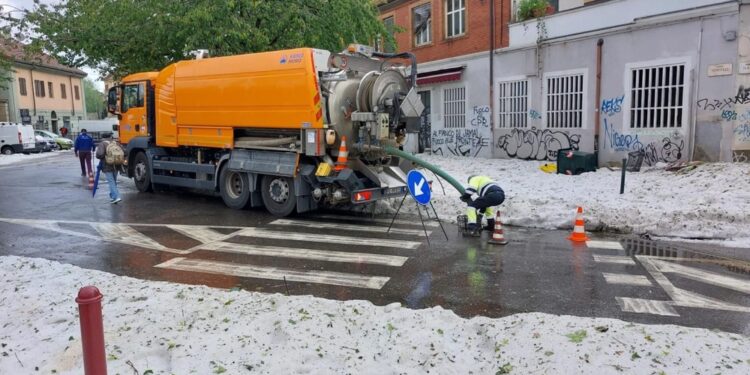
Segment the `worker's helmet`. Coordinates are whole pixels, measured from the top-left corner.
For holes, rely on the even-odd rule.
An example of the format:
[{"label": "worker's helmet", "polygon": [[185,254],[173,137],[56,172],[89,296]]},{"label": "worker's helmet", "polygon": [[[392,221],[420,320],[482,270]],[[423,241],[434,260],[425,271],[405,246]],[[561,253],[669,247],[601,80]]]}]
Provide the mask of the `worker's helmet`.
[{"label": "worker's helmet", "polygon": [[467,179],[467,183],[471,183],[470,182],[472,178],[477,177],[477,175],[470,175]]}]

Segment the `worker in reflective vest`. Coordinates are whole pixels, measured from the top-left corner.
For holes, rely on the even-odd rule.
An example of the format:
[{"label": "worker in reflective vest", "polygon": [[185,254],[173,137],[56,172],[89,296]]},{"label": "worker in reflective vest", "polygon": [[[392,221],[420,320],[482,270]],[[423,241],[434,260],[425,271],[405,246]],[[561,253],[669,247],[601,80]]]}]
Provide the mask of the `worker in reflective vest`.
[{"label": "worker in reflective vest", "polygon": [[501,204],[505,201],[505,196],[504,192],[496,182],[486,176],[470,176],[468,179],[468,186],[461,198],[462,201],[468,204],[467,211],[467,230],[480,233],[483,215],[487,215],[487,226],[484,228],[493,232],[495,223],[493,207]]}]

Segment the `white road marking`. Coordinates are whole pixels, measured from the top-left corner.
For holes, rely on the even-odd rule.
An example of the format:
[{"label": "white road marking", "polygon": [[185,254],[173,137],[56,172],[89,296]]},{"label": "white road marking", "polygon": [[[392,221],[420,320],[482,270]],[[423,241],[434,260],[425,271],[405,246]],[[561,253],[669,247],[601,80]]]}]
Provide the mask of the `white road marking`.
[{"label": "white road marking", "polygon": [[609,263],[618,264],[631,265],[635,265],[634,260],[629,257],[623,256],[612,256],[593,254],[593,258],[595,262],[600,263]]},{"label": "white road marking", "polygon": [[671,301],[648,300],[646,299],[622,297],[615,297],[622,311],[636,313],[643,313],[666,316],[680,316],[671,305]]},{"label": "white road marking", "polygon": [[399,267],[403,265],[408,259],[408,257],[389,255],[362,253],[345,252],[284,247],[240,244],[223,242],[214,242],[200,247],[196,250],[202,250],[264,256],[328,261],[333,262],[360,263],[374,264]]},{"label": "white road marking", "polygon": [[624,251],[624,249],[620,243],[616,241],[598,241],[590,240],[586,241],[587,247],[591,248],[604,249],[608,249],[619,250]]},{"label": "white road marking", "polygon": [[[659,269],[659,265],[663,265],[661,260],[655,259],[651,259],[651,257],[638,255],[637,258],[654,279],[664,290],[672,300],[675,306],[691,307],[740,312],[750,312],[750,307],[739,305],[685,290],[674,286]],[[701,270],[695,270],[698,274],[706,272]],[[701,276],[707,277],[711,277],[707,272]],[[700,279],[704,282],[708,282],[706,279]]]},{"label": "white road marking", "polygon": [[[388,228],[383,226],[374,226],[350,224],[343,224],[337,223],[296,220],[282,219],[277,219],[270,223],[272,225],[276,225],[293,226],[309,228],[320,229],[345,230],[350,231],[362,231],[378,233],[387,233]],[[408,229],[398,228],[394,226],[390,231],[390,233],[424,237],[424,230],[420,229]],[[433,232],[429,229],[427,232],[428,235]]]},{"label": "white road marking", "polygon": [[287,281],[334,285],[372,289],[380,289],[389,281],[390,277],[374,276],[368,276],[346,273],[322,271],[303,271],[273,267],[267,267],[223,262],[204,260],[190,259],[178,257],[157,265],[154,267],[176,270],[234,276],[241,277],[280,280],[286,279]]},{"label": "white road marking", "polygon": [[[98,236],[72,230],[64,229],[59,227],[59,223],[80,224],[92,225],[96,223],[81,221],[62,221],[40,220],[22,219],[0,218],[0,221],[14,224],[23,225],[53,231],[58,233],[101,241],[105,241],[119,243],[129,245],[135,245],[127,241],[116,238],[105,238]],[[138,244],[138,246],[155,250],[179,254],[186,254],[190,251],[168,248],[159,244],[155,247],[152,247],[148,244]]]},{"label": "white road marking", "polygon": [[[392,219],[375,219],[368,217],[356,216],[336,215],[322,214],[320,215],[310,216],[311,219],[323,219],[334,220],[351,221],[368,222],[372,223],[389,225]],[[421,223],[417,220],[412,221],[404,220],[400,220],[396,219],[393,226],[397,225],[421,227]],[[440,225],[436,222],[431,220],[429,221],[425,220],[425,226],[430,227],[436,227]]]},{"label": "white road marking", "polygon": [[105,240],[116,240],[142,247],[160,250],[164,249],[166,247],[157,242],[132,228],[130,226],[113,223],[92,223],[91,225]]},{"label": "white road marking", "polygon": [[[674,273],[678,274],[682,277],[729,289],[748,294],[750,294],[750,281],[732,277],[706,270],[690,267],[664,260],[659,260],[649,257],[651,262],[655,265],[658,270],[664,273]],[[681,258],[672,258],[677,261]]]},{"label": "white road marking", "polygon": [[227,234],[221,233],[209,227],[205,227],[188,225],[167,225],[167,227],[181,234],[196,240],[204,244],[221,240],[227,236]]},{"label": "white road marking", "polygon": [[406,249],[417,249],[421,244],[421,242],[401,240],[368,238],[362,237],[354,237],[333,235],[319,234],[298,233],[289,231],[280,232],[257,228],[247,228],[237,233],[238,236],[243,236],[284,240],[292,240],[310,242],[335,243],[335,244],[348,245],[352,247],[362,245],[399,248]]},{"label": "white road marking", "polygon": [[619,284],[623,285],[644,286],[652,286],[652,284],[646,276],[640,275],[621,274],[609,273],[603,273],[605,280],[608,284]]}]

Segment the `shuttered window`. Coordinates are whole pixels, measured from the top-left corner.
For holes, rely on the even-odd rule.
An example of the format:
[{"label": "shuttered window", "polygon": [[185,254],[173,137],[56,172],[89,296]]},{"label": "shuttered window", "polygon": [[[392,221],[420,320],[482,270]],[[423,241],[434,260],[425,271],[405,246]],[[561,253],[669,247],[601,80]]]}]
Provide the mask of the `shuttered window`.
[{"label": "shuttered window", "polygon": [[443,91],[443,106],[444,128],[464,128],[466,120],[465,121],[466,93],[465,87],[456,87],[454,88],[445,88]]},{"label": "shuttered window", "polygon": [[515,81],[500,82],[498,90],[499,96],[498,114],[499,112],[498,126],[501,128],[527,127],[528,109],[528,80],[517,80]]},{"label": "shuttered window", "polygon": [[686,106],[684,101],[686,86],[686,65],[682,63],[669,65],[635,68],[630,70],[630,114],[629,124],[630,128],[681,128],[686,118]]},{"label": "shuttered window", "polygon": [[575,74],[552,74],[545,76],[545,123],[548,128],[583,128],[585,89],[585,77],[583,73],[577,73]]}]

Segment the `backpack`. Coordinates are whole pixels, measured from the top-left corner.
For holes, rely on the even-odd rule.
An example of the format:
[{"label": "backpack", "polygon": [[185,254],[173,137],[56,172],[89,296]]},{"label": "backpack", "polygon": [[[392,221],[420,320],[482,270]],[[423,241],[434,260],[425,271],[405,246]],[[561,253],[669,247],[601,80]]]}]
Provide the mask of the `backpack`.
[{"label": "backpack", "polygon": [[124,153],[122,149],[116,142],[112,141],[106,146],[105,161],[106,164],[118,166],[124,164]]}]

